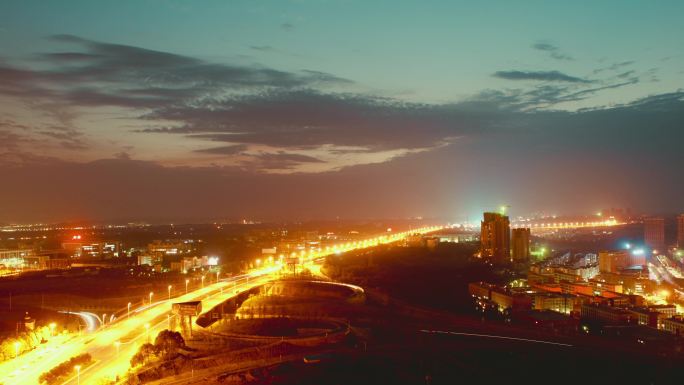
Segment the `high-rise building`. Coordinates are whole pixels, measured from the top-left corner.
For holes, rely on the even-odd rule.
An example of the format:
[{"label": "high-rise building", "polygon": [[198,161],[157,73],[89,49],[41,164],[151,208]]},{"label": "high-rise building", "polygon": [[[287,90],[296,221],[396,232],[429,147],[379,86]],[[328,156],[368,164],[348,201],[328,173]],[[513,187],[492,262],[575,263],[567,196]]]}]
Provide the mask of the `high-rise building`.
[{"label": "high-rise building", "polygon": [[644,219],[644,241],[647,247],[653,251],[664,252],[665,250],[665,229],[664,218],[660,217],[649,217]]},{"label": "high-rise building", "polygon": [[680,214],[677,218],[677,244],[678,248],[683,249],[684,249],[684,214]]},{"label": "high-rise building", "polygon": [[530,254],[530,228],[516,228],[512,230],[511,244],[512,256],[512,260],[515,262],[521,261],[525,261],[529,260]]},{"label": "high-rise building", "polygon": [[510,261],[510,224],[508,216],[497,213],[489,212],[484,212],[484,219],[481,223],[481,255],[484,257],[492,258],[498,261]]}]

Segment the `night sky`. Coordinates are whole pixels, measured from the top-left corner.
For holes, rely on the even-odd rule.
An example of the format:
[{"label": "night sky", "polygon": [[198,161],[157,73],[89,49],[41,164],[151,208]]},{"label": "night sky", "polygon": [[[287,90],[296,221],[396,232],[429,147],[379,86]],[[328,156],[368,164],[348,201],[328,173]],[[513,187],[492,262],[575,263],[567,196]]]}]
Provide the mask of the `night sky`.
[{"label": "night sky", "polygon": [[684,208],[684,1],[465,2],[451,1],[6,1],[0,2],[0,222],[145,219],[149,220],[393,218],[420,216],[474,220],[483,211],[509,203],[513,216],[541,212],[557,214],[592,213],[605,207],[630,207],[637,212],[683,212]]}]

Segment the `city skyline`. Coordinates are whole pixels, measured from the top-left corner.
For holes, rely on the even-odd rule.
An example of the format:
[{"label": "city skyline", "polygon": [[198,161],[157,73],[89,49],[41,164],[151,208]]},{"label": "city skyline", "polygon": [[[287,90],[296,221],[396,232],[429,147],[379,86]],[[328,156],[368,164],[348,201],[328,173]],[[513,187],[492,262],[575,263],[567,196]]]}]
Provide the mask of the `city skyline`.
[{"label": "city skyline", "polygon": [[680,384],[684,347],[684,156],[684,1],[668,0],[542,1],[180,0],[4,0],[0,2],[0,385],[241,384],[297,385],[350,384]]},{"label": "city skyline", "polygon": [[511,4],[501,1],[489,6],[437,1],[431,5],[348,2],[209,2],[201,4],[150,1],[97,5],[87,2],[7,2],[0,6],[0,172],[2,176],[0,222],[149,219],[192,220],[253,218],[258,220],[405,217],[477,218],[480,213],[509,203],[514,213],[591,213],[606,207],[630,207],[644,213],[680,213],[683,209],[679,192],[684,186],[675,165],[683,164],[684,64],[683,28],[677,17],[684,6],[678,2],[607,2],[600,4]]}]

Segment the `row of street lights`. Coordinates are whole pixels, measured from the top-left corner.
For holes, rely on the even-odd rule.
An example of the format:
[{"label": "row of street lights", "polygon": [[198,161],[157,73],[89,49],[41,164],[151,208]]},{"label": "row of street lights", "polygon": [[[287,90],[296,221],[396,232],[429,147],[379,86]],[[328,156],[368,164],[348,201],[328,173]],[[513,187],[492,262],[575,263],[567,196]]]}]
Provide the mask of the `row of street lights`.
[{"label": "row of street lights", "polygon": [[[171,300],[171,296],[173,285],[168,285],[167,288],[168,298],[169,302]],[[127,318],[130,318],[130,313],[132,304],[130,301],[127,305]],[[188,294],[188,287],[190,280],[186,278],[185,283],[185,294]],[[150,304],[151,306],[154,293],[155,292],[151,292],[148,294],[149,302],[149,306]],[[205,276],[202,276],[201,279],[202,284],[202,288],[204,288],[204,284]],[[219,279],[219,272],[217,272],[217,283]]]},{"label": "row of street lights", "polygon": [[[80,377],[81,365],[75,365],[74,368],[77,372],[77,384],[80,385]],[[150,324],[145,322],[146,337],[148,342],[150,341]],[[15,353],[15,358],[18,357],[21,344],[18,341],[14,343]],[[114,342],[117,353],[117,358],[120,354],[120,350],[121,342],[117,340]],[[167,287],[168,299],[170,302],[173,285],[168,285]],[[128,301],[127,306],[127,319],[130,318],[130,314],[132,303]],[[51,331],[51,335],[54,335],[54,331],[56,327],[56,323],[50,323],[49,327]],[[187,279],[185,281],[185,293],[188,294],[188,285],[191,280]],[[150,292],[148,296],[150,306],[152,303],[154,292]],[[202,288],[204,288],[205,275],[201,277]],[[106,314],[102,314],[102,324],[104,327]],[[170,315],[167,314],[167,322],[169,328],[170,326]],[[220,272],[216,272],[217,283],[219,279]]]}]

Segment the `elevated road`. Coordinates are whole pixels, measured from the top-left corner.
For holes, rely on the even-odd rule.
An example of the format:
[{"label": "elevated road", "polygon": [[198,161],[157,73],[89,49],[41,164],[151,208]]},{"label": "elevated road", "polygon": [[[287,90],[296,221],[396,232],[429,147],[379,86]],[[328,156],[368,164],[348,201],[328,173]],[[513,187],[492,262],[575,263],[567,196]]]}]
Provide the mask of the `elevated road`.
[{"label": "elevated road", "polygon": [[[88,352],[93,358],[94,363],[77,371],[64,383],[69,385],[84,384],[98,384],[109,381],[115,381],[126,374],[131,358],[142,344],[155,338],[158,332],[167,329],[172,316],[171,307],[172,302],[203,301],[203,309],[208,310],[244,291],[278,278],[280,270],[284,267],[283,260],[271,260],[262,264],[257,261],[257,268],[244,275],[225,279],[177,297],[153,303],[132,311],[130,317],[123,317],[89,334],[67,337],[57,337],[37,349],[20,355],[14,359],[0,363],[0,385],[39,385],[39,376],[72,357]],[[290,256],[298,258],[300,264],[307,265],[322,257],[399,241],[411,234],[423,234],[440,230],[442,227],[427,227],[408,232],[394,233],[366,240],[347,243]]]}]

